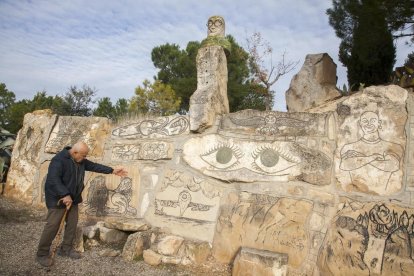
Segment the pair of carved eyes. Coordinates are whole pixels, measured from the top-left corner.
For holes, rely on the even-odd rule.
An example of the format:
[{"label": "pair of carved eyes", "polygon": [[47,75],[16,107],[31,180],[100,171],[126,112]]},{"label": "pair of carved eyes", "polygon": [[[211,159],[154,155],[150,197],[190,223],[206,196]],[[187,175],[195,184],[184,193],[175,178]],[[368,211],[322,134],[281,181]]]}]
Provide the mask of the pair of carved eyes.
[{"label": "pair of carved eyes", "polygon": [[[253,160],[248,169],[262,173],[271,174],[276,174],[296,165],[301,161],[299,157],[295,156],[287,150],[280,149],[276,146],[270,145],[268,146],[262,146],[257,148],[252,152],[251,156]],[[219,144],[200,156],[201,158],[215,169],[218,170],[228,170],[237,169],[243,160],[244,156],[240,148],[234,145],[224,144]]]},{"label": "pair of carved eyes", "polygon": [[208,27],[212,27],[214,25],[215,27],[219,27],[223,25],[223,23],[219,20],[215,20],[217,21],[208,21],[207,26]]}]

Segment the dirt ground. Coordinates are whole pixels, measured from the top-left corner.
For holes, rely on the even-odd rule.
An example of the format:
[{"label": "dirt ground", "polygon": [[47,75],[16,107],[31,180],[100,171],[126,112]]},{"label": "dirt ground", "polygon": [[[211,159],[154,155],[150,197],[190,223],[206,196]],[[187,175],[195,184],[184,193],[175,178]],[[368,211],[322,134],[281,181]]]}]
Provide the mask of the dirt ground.
[{"label": "dirt ground", "polygon": [[102,257],[97,253],[106,248],[107,245],[100,245],[85,251],[82,255],[82,259],[76,260],[61,257],[56,255],[55,260],[55,264],[50,268],[44,268],[35,261],[36,250],[40,235],[45,223],[45,211],[34,210],[22,203],[0,195],[0,275],[106,275],[146,275],[169,276],[174,275],[181,276],[206,275],[228,276],[232,274],[226,269],[213,269],[206,267],[195,267],[171,265],[161,265],[154,267],[147,264],[142,260],[128,262],[119,257]]}]

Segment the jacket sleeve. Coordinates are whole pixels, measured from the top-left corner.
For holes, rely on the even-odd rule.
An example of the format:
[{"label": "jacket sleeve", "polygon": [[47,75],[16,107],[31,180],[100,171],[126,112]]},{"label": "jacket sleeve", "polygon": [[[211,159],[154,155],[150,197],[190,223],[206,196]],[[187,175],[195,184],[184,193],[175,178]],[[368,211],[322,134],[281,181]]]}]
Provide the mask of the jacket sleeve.
[{"label": "jacket sleeve", "polygon": [[95,163],[86,159],[84,160],[85,164],[85,170],[99,173],[110,174],[113,172],[113,168],[106,166],[101,164]]},{"label": "jacket sleeve", "polygon": [[62,180],[63,174],[63,165],[61,161],[59,160],[54,160],[52,159],[48,169],[48,173],[49,183],[51,190],[55,192],[59,197],[62,197],[70,194],[69,190],[68,189],[64,184]]}]

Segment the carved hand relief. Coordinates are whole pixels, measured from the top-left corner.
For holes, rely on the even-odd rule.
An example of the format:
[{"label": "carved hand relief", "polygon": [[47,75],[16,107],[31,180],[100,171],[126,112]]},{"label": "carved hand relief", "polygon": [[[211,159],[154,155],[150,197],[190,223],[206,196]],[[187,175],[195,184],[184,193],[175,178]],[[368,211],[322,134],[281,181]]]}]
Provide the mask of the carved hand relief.
[{"label": "carved hand relief", "polygon": [[65,146],[72,145],[79,141],[85,142],[89,148],[89,156],[101,156],[102,154],[104,141],[106,137],[109,126],[108,120],[104,119],[92,119],[86,122],[84,118],[72,117],[59,117],[57,124],[54,127],[45,146],[45,152],[52,153],[56,153],[63,149]]},{"label": "carved hand relief", "polygon": [[347,175],[348,178],[343,177],[339,178],[343,188],[347,191],[357,191],[382,195],[390,194],[400,190],[402,181],[402,166],[404,151],[402,145],[394,142],[388,141],[381,137],[380,132],[382,128],[382,122],[377,113],[368,111],[361,114],[358,122],[358,126],[362,132],[362,136],[358,140],[343,145],[340,151],[340,159],[339,168],[343,175]]},{"label": "carved hand relief", "polygon": [[172,144],[165,142],[142,142],[144,143],[130,144],[118,144],[112,147],[112,160],[120,161],[135,160],[150,160],[171,159],[173,152],[173,148]]},{"label": "carved hand relief", "polygon": [[414,223],[414,209],[404,208],[391,204],[372,203],[364,204],[354,202],[346,205],[334,218],[328,232],[323,246],[318,257],[318,265],[323,275],[410,275],[409,271],[414,271],[414,263],[412,251],[412,240],[414,237],[413,229]]},{"label": "carved hand relief", "polygon": [[112,134],[113,137],[132,139],[139,138],[157,138],[185,134],[189,134],[189,121],[187,116],[170,116],[166,117],[160,117],[152,119],[148,119],[124,125],[118,127],[113,129]]},{"label": "carved hand relief", "polygon": [[162,216],[169,216],[205,222],[215,222],[219,206],[220,196],[220,192],[210,183],[206,180],[188,175],[182,172],[169,170],[166,173],[160,189],[156,194],[155,199],[155,214]]},{"label": "carved hand relief", "polygon": [[228,138],[217,135],[207,135],[200,138],[194,138],[187,141],[184,145],[184,159],[189,165],[207,175],[226,181],[242,181],[246,182],[263,181],[276,181],[303,180],[314,184],[321,185],[328,184],[330,179],[330,170],[332,161],[322,152],[305,147],[296,143],[279,141],[269,142],[253,142]]},{"label": "carved hand relief", "polygon": [[[134,190],[133,179],[129,177],[118,178],[112,177],[106,177],[102,175],[96,175],[92,180],[87,183],[86,196],[82,196],[87,199],[82,204],[82,208],[81,213],[88,215],[100,217],[103,216],[110,216],[135,217],[137,216],[137,210],[133,205],[132,200],[134,195]],[[116,179],[117,183],[110,181]],[[115,188],[111,188],[115,184]],[[135,194],[137,194],[136,190]]]},{"label": "carved hand relief", "polygon": [[287,198],[279,198],[266,195],[254,194],[244,192],[239,195],[232,193],[225,199],[224,204],[221,208],[216,228],[213,244],[213,255],[216,260],[225,263],[230,263],[233,259],[241,246],[272,251],[272,252],[285,253],[289,255],[288,260],[290,266],[297,267],[304,261],[309,247],[308,236],[305,229],[307,219],[310,215],[312,208],[312,203],[306,201]]}]

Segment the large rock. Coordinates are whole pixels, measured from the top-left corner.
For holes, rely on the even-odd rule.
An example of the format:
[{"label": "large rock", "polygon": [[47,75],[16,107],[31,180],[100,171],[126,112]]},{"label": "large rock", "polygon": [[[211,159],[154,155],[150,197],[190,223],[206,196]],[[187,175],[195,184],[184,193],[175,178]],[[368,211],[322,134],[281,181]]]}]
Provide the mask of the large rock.
[{"label": "large rock", "polygon": [[406,90],[394,85],[389,86],[373,86],[366,88],[360,93],[355,94],[338,103],[336,108],[338,129],[337,148],[335,155],[336,165],[336,178],[343,190],[347,192],[359,192],[380,195],[390,195],[402,191],[404,159],[406,144],[406,123],[408,115],[406,106],[407,94]]},{"label": "large rock", "polygon": [[[6,195],[18,198],[27,202],[33,202],[33,190],[40,191],[40,189],[36,189],[39,182],[39,168],[42,161],[41,156],[43,152],[42,146],[47,138],[51,126],[54,122],[57,116],[53,116],[50,110],[43,110],[31,113],[27,113],[24,117],[23,126],[18,133],[14,146],[12,155],[11,164],[7,179],[5,190]],[[34,202],[38,203],[39,198],[38,196]]]},{"label": "large rock", "polygon": [[333,219],[319,253],[317,262],[321,275],[411,275],[414,270],[414,265],[412,244],[414,217],[414,209],[389,203],[373,202],[362,202],[352,201],[348,198],[343,198],[342,208]]},{"label": "large rock", "polygon": [[130,261],[142,255],[144,250],[149,248],[150,244],[150,237],[151,233],[147,231],[143,231],[145,232],[139,232],[129,235],[127,240],[123,248],[122,254],[122,258]]},{"label": "large rock", "polygon": [[[196,132],[202,132],[207,128],[211,127],[215,122],[217,115],[229,113],[229,104],[227,94],[227,83],[228,79],[227,64],[227,60],[223,46],[220,42],[224,40],[224,20],[218,17],[212,20],[220,21],[220,26],[215,30],[210,29],[215,27],[213,22],[212,27],[208,24],[209,31],[207,40],[198,51],[196,59],[197,71],[197,89],[190,98],[190,106],[189,110],[190,116],[190,130]],[[210,17],[209,22],[213,19]]]},{"label": "large rock", "polygon": [[146,263],[151,265],[156,266],[160,264],[163,256],[157,253],[150,249],[146,249],[148,250],[144,250],[143,254],[143,258]]},{"label": "large rock", "polygon": [[171,256],[176,254],[180,248],[183,243],[184,239],[182,237],[174,236],[169,235],[169,236],[162,237],[159,241],[157,245],[157,252],[163,255],[169,255]]},{"label": "large rock", "polygon": [[132,232],[145,231],[149,229],[151,227],[144,220],[140,219],[119,218],[112,218],[105,221],[104,226],[111,229],[115,229],[123,231],[128,231]]},{"label": "large rock", "polygon": [[232,276],[248,276],[252,275],[271,276],[283,276],[287,275],[287,270],[288,256],[285,254],[281,254],[264,250],[258,250],[250,248],[242,247],[233,264]]},{"label": "large rock", "polygon": [[128,236],[126,233],[115,229],[110,229],[102,226],[100,227],[99,228],[99,236],[100,240],[106,243],[112,243],[112,244],[116,243],[120,243],[125,242]]},{"label": "large rock", "polygon": [[320,54],[310,54],[306,56],[305,61],[299,73],[294,76],[292,80],[289,88],[286,92],[286,98],[287,110],[290,112],[302,112],[307,110],[310,108],[315,107],[325,102],[338,97],[342,94],[340,92],[336,87],[336,83],[337,79],[336,74],[336,65],[328,54],[324,53]]},{"label": "large rock", "polygon": [[310,219],[310,215],[312,210],[312,203],[305,200],[294,199],[290,198],[279,198],[267,195],[253,194],[245,192],[238,194],[232,193],[223,201],[225,202],[222,206],[216,229],[213,245],[213,256],[218,262],[229,264],[235,257],[240,247],[247,247],[275,252],[283,253],[289,255],[289,265],[296,269],[305,261],[310,245],[306,222]]}]

